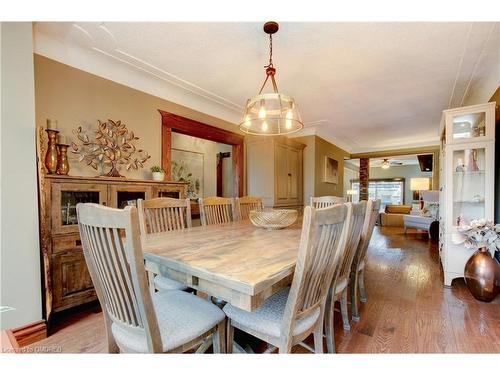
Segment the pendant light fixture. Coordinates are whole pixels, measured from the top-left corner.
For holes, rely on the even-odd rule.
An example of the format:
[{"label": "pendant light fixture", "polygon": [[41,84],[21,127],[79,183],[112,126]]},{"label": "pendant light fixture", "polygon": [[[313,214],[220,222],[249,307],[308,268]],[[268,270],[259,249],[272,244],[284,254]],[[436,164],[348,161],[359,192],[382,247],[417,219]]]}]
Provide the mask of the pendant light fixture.
[{"label": "pendant light fixture", "polygon": [[[261,135],[282,135],[294,133],[302,129],[303,125],[298,109],[297,105],[293,99],[283,94],[279,93],[275,78],[276,70],[273,64],[272,57],[272,35],[278,31],[279,27],[278,23],[270,21],[265,23],[263,29],[269,36],[270,43],[269,52],[269,63],[265,66],[266,70],[266,77],[258,94],[247,100],[244,116],[242,121],[239,125],[240,130],[248,134]],[[269,93],[262,93],[269,80],[271,81],[273,92]]]}]

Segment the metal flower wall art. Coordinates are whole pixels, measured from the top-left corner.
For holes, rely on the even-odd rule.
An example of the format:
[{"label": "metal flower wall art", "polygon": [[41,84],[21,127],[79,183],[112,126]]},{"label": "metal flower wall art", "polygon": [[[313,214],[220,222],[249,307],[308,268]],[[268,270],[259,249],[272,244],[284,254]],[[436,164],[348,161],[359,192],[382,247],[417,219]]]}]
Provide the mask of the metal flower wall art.
[{"label": "metal flower wall art", "polygon": [[98,166],[111,166],[110,170],[106,175],[112,177],[125,177],[119,174],[118,165],[124,165],[126,170],[142,168],[144,163],[151,157],[145,150],[136,149],[134,142],[140,139],[135,136],[134,132],[127,129],[126,125],[120,121],[114,121],[109,118],[107,122],[102,122],[98,119],[97,128],[91,137],[79,126],[74,132],[76,136],[81,144],[71,143],[72,153],[79,155],[79,161],[84,162],[96,170],[98,170]]}]

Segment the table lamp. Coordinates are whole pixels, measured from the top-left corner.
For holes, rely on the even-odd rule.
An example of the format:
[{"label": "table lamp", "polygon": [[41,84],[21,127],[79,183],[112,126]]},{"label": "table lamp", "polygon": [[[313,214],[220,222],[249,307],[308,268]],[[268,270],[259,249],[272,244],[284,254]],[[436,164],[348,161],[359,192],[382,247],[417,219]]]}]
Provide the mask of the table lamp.
[{"label": "table lamp", "polygon": [[[425,177],[415,177],[410,179],[410,190],[417,192],[419,202],[421,199],[421,191],[425,191],[430,189],[429,178]],[[421,207],[419,208],[422,208],[422,203],[421,201]]]},{"label": "table lamp", "polygon": [[352,196],[357,194],[357,190],[353,189],[350,189],[346,191],[346,193],[348,196],[348,202],[352,202]]}]

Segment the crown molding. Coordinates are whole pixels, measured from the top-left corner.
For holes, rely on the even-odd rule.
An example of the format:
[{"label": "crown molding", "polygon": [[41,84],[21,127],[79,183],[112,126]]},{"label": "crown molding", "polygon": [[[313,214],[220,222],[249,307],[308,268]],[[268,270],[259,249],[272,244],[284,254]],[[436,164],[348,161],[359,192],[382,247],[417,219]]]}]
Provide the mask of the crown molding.
[{"label": "crown molding", "polygon": [[306,136],[315,135],[322,138],[332,144],[340,148],[348,153],[352,153],[352,147],[353,141],[337,134],[333,134],[333,132],[325,126],[329,121],[325,119],[320,120],[308,122],[304,123],[304,128],[300,131],[289,136],[292,138]]}]

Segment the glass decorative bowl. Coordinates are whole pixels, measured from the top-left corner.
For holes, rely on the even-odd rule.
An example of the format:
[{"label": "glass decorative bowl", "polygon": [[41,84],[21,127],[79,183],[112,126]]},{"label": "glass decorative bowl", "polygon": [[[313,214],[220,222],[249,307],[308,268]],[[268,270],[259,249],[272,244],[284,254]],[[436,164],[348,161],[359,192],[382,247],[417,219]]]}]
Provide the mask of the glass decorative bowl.
[{"label": "glass decorative bowl", "polygon": [[271,230],[282,229],[294,224],[297,219],[298,215],[297,210],[287,209],[265,209],[261,210],[251,210],[249,213],[249,218],[253,225]]}]

